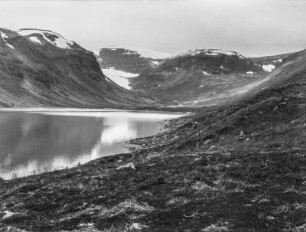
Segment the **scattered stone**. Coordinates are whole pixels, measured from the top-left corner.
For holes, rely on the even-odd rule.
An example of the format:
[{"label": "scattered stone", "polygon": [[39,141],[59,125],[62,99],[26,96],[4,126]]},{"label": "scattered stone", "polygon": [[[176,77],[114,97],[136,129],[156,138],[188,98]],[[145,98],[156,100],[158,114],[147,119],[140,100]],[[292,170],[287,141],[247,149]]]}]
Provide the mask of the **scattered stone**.
[{"label": "scattered stone", "polygon": [[131,230],[143,230],[141,229],[146,228],[149,226],[138,224],[140,223],[134,223],[128,228]]},{"label": "scattered stone", "polygon": [[265,198],[261,199],[258,203],[266,203],[270,202],[270,200]]},{"label": "scattered stone", "polygon": [[136,170],[135,165],[132,163],[128,163],[128,164],[117,167],[117,170],[128,168],[130,168],[134,170]]},{"label": "scattered stone", "polygon": [[204,141],[204,144],[208,144],[214,141],[210,139],[208,139]]}]

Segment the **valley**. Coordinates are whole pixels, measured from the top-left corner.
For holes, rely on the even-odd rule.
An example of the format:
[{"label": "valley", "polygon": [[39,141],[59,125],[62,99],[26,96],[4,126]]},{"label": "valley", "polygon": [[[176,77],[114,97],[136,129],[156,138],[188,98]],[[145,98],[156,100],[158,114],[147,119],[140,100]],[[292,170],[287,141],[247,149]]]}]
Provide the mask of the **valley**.
[{"label": "valley", "polygon": [[[50,31],[27,29],[16,32],[1,28],[0,49],[0,102],[7,112],[32,107],[32,113],[42,114],[49,107],[48,116],[62,116],[46,120],[41,116],[39,120],[59,142],[48,150],[67,148],[60,140],[69,138],[65,128],[69,128],[80,141],[68,146],[76,154],[75,150],[87,148],[93,141],[107,139],[106,134],[100,136],[101,123],[96,123],[101,119],[87,120],[93,112],[103,109],[131,110],[137,114],[140,109],[148,113],[152,110],[158,111],[191,112],[187,115],[179,113],[181,117],[167,117],[162,131],[130,136],[126,126],[114,126],[117,134],[107,136],[124,137],[129,141],[129,149],[119,150],[110,156],[97,156],[86,163],[59,170],[11,179],[0,179],[0,231],[195,231],[215,232],[232,231],[283,231],[298,232],[306,230],[306,146],[306,50],[269,57],[246,57],[236,52],[213,49],[197,49],[173,56],[114,47],[101,49],[93,54],[75,43],[64,40],[60,35]],[[17,135],[21,129],[29,141],[41,131],[30,119],[19,118],[15,115],[8,115],[1,125],[4,131],[8,121],[15,119],[12,124]],[[62,118],[65,114],[72,115],[76,108],[83,109],[83,118]],[[141,121],[139,128],[151,127],[148,121]],[[3,145],[13,138],[2,136]],[[122,123],[127,117],[126,111],[118,120]],[[12,150],[19,150],[17,146],[10,146]],[[114,120],[113,114],[108,121]],[[30,145],[29,151],[34,152]]]}]

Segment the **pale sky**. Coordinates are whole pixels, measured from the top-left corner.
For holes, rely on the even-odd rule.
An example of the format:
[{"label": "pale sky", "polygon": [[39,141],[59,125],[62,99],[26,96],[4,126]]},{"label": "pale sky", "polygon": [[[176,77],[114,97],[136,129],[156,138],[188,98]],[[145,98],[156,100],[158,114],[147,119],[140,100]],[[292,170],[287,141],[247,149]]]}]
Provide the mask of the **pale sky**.
[{"label": "pale sky", "polygon": [[108,46],[136,47],[175,54],[182,51],[198,48],[217,48],[237,51],[247,56],[271,55],[306,49],[305,0],[72,0],[68,1],[62,0],[38,0],[34,1],[20,0],[0,0],[0,27],[9,27],[14,29],[30,27],[53,30],[67,38],[75,41],[87,49],[92,50]]}]

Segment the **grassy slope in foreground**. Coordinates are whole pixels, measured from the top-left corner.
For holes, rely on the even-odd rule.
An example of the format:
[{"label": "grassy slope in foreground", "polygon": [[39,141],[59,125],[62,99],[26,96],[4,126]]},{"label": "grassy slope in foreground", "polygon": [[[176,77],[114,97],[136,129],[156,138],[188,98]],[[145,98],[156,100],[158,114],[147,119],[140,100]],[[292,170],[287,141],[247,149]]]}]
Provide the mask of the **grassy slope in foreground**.
[{"label": "grassy slope in foreground", "polygon": [[[305,145],[306,131],[306,67],[306,53],[301,51],[290,63],[281,66],[283,72],[276,72],[275,77],[249,92],[248,97],[242,97],[234,103],[220,107],[210,107],[194,118],[180,119],[174,123],[169,131],[161,135],[132,141],[136,148],[132,153],[98,159],[85,165],[71,169],[8,181],[1,184],[0,195],[0,211],[4,218],[0,223],[0,227],[12,226],[30,231],[56,231],[60,230],[93,231],[97,228],[103,231],[259,231],[306,231],[306,149]],[[117,168],[130,163],[135,164],[125,168]],[[20,213],[8,218],[9,212]]]}]

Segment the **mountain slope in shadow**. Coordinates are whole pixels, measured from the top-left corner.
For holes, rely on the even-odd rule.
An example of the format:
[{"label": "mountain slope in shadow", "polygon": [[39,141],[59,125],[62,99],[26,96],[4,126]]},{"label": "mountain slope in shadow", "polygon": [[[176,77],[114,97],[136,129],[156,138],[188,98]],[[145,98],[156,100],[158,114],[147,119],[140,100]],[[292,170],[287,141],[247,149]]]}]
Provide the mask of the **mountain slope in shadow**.
[{"label": "mountain slope in shadow", "polygon": [[29,106],[78,107],[123,107],[139,105],[150,105],[155,103],[155,100],[134,93],[118,86],[103,75],[93,53],[86,50],[74,42],[67,40],[60,35],[51,31],[35,29],[22,29],[18,31],[13,31],[6,29],[0,29],[0,91],[0,105],[9,107],[14,106],[20,107]]}]

